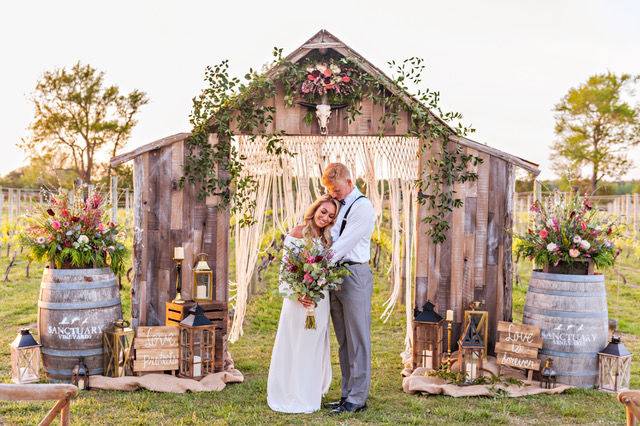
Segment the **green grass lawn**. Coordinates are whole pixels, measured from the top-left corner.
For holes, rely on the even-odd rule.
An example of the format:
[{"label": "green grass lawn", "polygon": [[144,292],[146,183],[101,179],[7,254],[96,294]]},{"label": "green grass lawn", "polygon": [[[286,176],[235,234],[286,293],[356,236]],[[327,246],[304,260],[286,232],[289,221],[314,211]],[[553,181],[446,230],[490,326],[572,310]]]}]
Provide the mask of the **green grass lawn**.
[{"label": "green grass lawn", "polygon": [[[399,308],[385,325],[379,318],[388,290],[387,281],[383,273],[377,273],[374,300],[372,385],[368,411],[359,414],[332,417],[323,411],[309,415],[286,415],[271,412],[266,404],[266,383],[271,350],[280,308],[281,300],[276,294],[275,270],[271,269],[267,275],[267,285],[262,294],[251,298],[244,335],[239,342],[230,346],[237,368],[245,374],[245,383],[228,386],[223,392],[176,395],[141,391],[136,392],[84,391],[72,403],[72,420],[73,424],[243,424],[454,424],[620,424],[624,422],[624,409],[612,395],[592,390],[573,390],[561,395],[534,396],[515,399],[503,397],[460,398],[408,395],[402,392],[400,353],[404,345],[403,307]],[[21,326],[35,327],[41,265],[32,267],[32,278],[25,279],[24,264],[19,264],[10,275],[11,283],[0,283],[0,322],[4,330],[0,333],[0,381],[9,383],[9,344]],[[637,315],[640,298],[640,271],[632,264],[623,264],[618,268],[628,281],[624,285],[619,276],[608,273],[607,287],[609,295],[610,316],[618,319],[629,350],[637,353],[640,348],[640,320]],[[36,424],[51,407],[51,403],[14,403],[0,402],[0,424]],[[520,284],[514,285],[514,319],[521,320],[530,264],[520,264]],[[332,341],[334,381],[327,399],[332,400],[339,398],[339,372],[335,340]],[[633,365],[632,388],[640,385],[639,364],[636,360]],[[130,304],[128,285],[121,294],[126,313]],[[0,260],[0,272],[4,272],[7,261],[4,257]]]}]

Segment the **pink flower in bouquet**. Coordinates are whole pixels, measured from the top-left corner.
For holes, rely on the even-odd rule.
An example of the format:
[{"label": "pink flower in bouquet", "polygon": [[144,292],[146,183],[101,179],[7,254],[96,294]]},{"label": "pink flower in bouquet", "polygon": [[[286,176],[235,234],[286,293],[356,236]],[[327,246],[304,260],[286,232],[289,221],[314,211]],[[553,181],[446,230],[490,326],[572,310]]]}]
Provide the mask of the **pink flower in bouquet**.
[{"label": "pink flower in bouquet", "polygon": [[328,66],[324,71],[323,73],[325,77],[330,77],[332,74],[332,72],[330,68]]},{"label": "pink flower in bouquet", "polygon": [[103,223],[101,222],[100,222],[97,227],[97,229],[99,232],[103,232],[105,228],[104,227]]},{"label": "pink flower in bouquet", "polygon": [[554,217],[555,218],[552,218],[553,229],[557,232],[559,231],[559,223],[558,219]]},{"label": "pink flower in bouquet", "polygon": [[59,221],[55,220],[51,222],[52,227],[56,230],[59,230],[61,227],[61,223]]},{"label": "pink flower in bouquet", "polygon": [[350,77],[345,75],[346,76],[342,76],[342,82],[347,83],[349,83],[351,81]]},{"label": "pink flower in bouquet", "polygon": [[545,229],[543,229],[539,231],[539,235],[542,239],[546,239],[548,236],[548,231]]},{"label": "pink flower in bouquet", "polygon": [[573,242],[577,244],[579,244],[582,240],[583,239],[579,236],[577,235],[573,237]]},{"label": "pink flower in bouquet", "polygon": [[62,209],[61,211],[61,215],[66,218],[70,217],[69,216],[69,213],[67,209]]},{"label": "pink flower in bouquet", "polygon": [[287,266],[287,270],[290,272],[296,272],[297,270],[297,266],[295,264],[289,263]]},{"label": "pink flower in bouquet", "polygon": [[569,250],[569,253],[570,257],[575,258],[579,256],[580,254],[579,250],[574,248],[573,248]]},{"label": "pink flower in bouquet", "polygon": [[314,279],[309,273],[305,273],[303,280],[306,282],[311,283],[315,282],[314,281]]},{"label": "pink flower in bouquet", "polygon": [[581,222],[581,228],[584,232],[585,231],[587,230],[587,226],[585,222]]},{"label": "pink flower in bouquet", "polygon": [[317,262],[316,261],[316,256],[310,255],[306,257],[306,263],[310,263],[309,264]]},{"label": "pink flower in bouquet", "polygon": [[557,250],[558,250],[558,245],[552,242],[548,244],[547,245],[546,247],[549,252],[553,252]]},{"label": "pink flower in bouquet", "polygon": [[309,74],[308,73],[307,78],[310,81],[314,81],[316,77],[315,78],[313,74]]}]

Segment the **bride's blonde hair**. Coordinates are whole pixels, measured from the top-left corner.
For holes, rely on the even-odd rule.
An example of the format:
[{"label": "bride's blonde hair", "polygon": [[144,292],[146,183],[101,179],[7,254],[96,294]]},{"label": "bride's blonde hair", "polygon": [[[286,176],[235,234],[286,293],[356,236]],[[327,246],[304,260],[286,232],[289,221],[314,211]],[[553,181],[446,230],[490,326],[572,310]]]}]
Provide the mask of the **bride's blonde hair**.
[{"label": "bride's blonde hair", "polygon": [[324,194],[316,199],[306,210],[303,219],[303,228],[302,232],[303,238],[313,238],[314,236],[313,231],[314,223],[313,219],[316,211],[324,202],[331,202],[335,205],[336,209],[335,215],[333,221],[322,230],[320,237],[325,246],[329,246],[332,244],[331,231],[331,225],[334,224],[341,206],[339,202],[328,194]]}]

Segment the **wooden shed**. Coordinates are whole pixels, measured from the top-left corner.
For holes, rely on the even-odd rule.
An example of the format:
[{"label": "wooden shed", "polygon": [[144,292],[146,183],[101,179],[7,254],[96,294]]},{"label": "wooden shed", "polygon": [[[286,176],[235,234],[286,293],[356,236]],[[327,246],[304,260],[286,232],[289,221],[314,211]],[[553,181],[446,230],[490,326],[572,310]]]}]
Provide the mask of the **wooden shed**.
[{"label": "wooden shed", "polygon": [[[464,199],[464,206],[450,214],[451,228],[444,243],[435,245],[426,234],[425,224],[419,221],[416,235],[415,306],[422,306],[427,299],[433,301],[438,312],[454,309],[456,322],[461,323],[463,311],[472,300],[483,301],[489,313],[491,336],[489,345],[493,346],[497,321],[511,319],[512,270],[510,229],[513,221],[515,168],[520,167],[537,175],[538,169],[536,164],[463,137],[453,137],[450,142],[461,145],[467,153],[477,155],[485,161],[477,169],[479,180],[455,186],[454,191]],[[180,133],[148,144],[112,159],[112,167],[132,159],[134,163],[134,278],[132,286],[132,317],[134,326],[162,324],[164,320],[164,303],[175,296],[175,279],[172,258],[172,247],[185,246],[186,266],[193,265],[193,254],[202,251],[207,253],[215,275],[217,300],[226,303],[228,299],[229,210],[218,206],[214,197],[198,203],[195,195],[197,189],[189,185],[179,186],[188,133]],[[303,105],[285,106],[281,87],[270,104],[275,108],[275,117],[267,132],[280,131],[291,137],[313,136],[318,143],[330,136],[334,144],[342,138],[368,137],[363,143],[382,133],[390,138],[407,134],[409,120],[405,112],[396,124],[386,123],[383,130],[378,128],[378,119],[382,114],[381,106],[367,99],[362,102],[362,114],[349,124],[344,110],[336,110],[329,123],[327,136],[321,136],[317,122],[307,123],[304,118],[308,110]],[[287,57],[292,62],[303,60],[310,52],[331,50],[360,64],[363,71],[382,79],[391,93],[407,102],[416,102],[400,89],[377,68],[327,31],[323,29]],[[191,270],[187,266],[183,271],[183,296],[190,297]],[[419,207],[418,215],[423,218],[425,207]],[[210,143],[217,143],[216,134],[211,134]]]}]

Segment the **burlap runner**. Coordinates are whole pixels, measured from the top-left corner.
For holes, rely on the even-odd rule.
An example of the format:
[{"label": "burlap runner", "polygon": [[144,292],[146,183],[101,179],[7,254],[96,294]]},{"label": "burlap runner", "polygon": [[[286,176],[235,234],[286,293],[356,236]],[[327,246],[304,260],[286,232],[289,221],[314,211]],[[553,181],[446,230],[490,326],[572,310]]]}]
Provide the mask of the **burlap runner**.
[{"label": "burlap runner", "polygon": [[[531,384],[518,385],[502,383],[490,385],[479,385],[459,386],[454,384],[448,383],[443,379],[436,376],[429,376],[426,368],[418,368],[409,375],[403,379],[403,391],[410,394],[421,393],[436,395],[440,394],[455,397],[482,396],[493,396],[500,394],[510,397],[517,397],[540,394],[559,394],[572,387],[570,385],[558,384],[552,389],[547,389],[541,388],[539,382],[534,380]],[[526,378],[523,372],[513,369],[505,368],[502,374],[503,377],[512,377],[524,381]],[[494,357],[489,357],[484,366],[486,376],[493,374],[497,374],[497,368]]]},{"label": "burlap runner", "polygon": [[233,368],[232,370],[220,372],[208,375],[199,381],[190,379],[180,378],[171,375],[161,374],[149,374],[142,376],[130,376],[114,378],[98,375],[90,377],[90,385],[92,389],[134,391],[141,388],[159,392],[171,392],[176,393],[214,391],[220,391],[224,389],[227,383],[240,383],[244,381],[243,373]]}]

